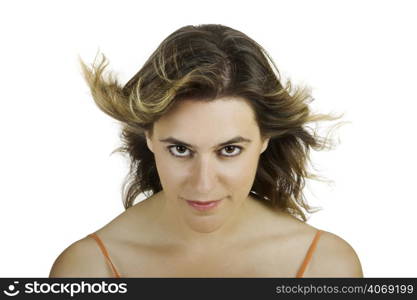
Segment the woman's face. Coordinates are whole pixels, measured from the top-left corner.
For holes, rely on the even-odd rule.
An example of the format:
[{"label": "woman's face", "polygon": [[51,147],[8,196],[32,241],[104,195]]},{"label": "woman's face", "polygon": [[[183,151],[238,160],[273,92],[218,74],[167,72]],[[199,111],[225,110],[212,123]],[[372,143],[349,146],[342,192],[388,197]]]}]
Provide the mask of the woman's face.
[{"label": "woman's face", "polygon": [[[169,214],[178,217],[196,232],[212,232],[219,228],[227,221],[237,215],[240,207],[247,199],[255,177],[260,154],[267,148],[269,139],[261,140],[260,131],[255,119],[254,110],[241,98],[231,98],[227,97],[208,102],[191,100],[185,100],[178,102],[174,108],[154,123],[152,138],[146,133],[148,147],[154,154],[156,164]],[[201,211],[188,204],[187,200],[201,201],[220,200],[219,205],[212,209]]]}]

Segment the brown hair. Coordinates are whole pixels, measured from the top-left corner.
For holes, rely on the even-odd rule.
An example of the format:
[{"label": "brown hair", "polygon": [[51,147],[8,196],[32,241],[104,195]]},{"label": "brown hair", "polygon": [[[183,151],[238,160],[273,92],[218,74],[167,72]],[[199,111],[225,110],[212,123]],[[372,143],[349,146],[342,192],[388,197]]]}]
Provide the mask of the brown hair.
[{"label": "brown hair", "polygon": [[83,74],[97,105],[103,112],[120,121],[123,127],[121,133],[122,146],[112,152],[128,153],[130,160],[130,170],[123,185],[122,195],[125,209],[132,206],[137,196],[141,193],[149,196],[162,190],[153,154],[146,146],[145,131],[152,133],[152,124],[172,108],[176,102],[186,98],[191,99],[208,101],[227,96],[241,97],[248,100],[254,110],[262,138],[270,137],[268,148],[261,154],[255,179],[251,191],[252,196],[292,215],[304,221],[307,219],[303,210],[309,213],[314,212],[313,208],[306,203],[303,193],[306,178],[320,180],[319,176],[308,171],[309,155],[310,148],[320,150],[333,148],[333,143],[329,137],[320,137],[308,124],[314,122],[335,120],[341,117],[327,114],[313,114],[308,105],[313,99],[308,88],[293,88],[290,81],[282,85],[277,67],[267,52],[256,42],[240,31],[219,24],[207,24],[195,26],[185,26],[177,30],[164,39],[138,72],[123,87],[111,73],[106,78],[103,73],[109,62],[103,54],[99,64],[93,63],[90,70],[79,57]]}]

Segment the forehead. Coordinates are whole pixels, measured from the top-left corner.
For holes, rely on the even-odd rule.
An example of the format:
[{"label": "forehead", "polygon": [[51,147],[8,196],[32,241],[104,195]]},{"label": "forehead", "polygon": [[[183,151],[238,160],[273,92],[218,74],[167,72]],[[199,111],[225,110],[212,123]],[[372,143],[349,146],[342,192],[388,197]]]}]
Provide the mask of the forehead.
[{"label": "forehead", "polygon": [[210,101],[206,101],[189,99],[179,101],[173,109],[159,119],[154,125],[155,133],[159,135],[172,134],[185,136],[199,134],[197,135],[224,136],[243,134],[253,134],[257,133],[259,129],[255,118],[255,114],[252,108],[244,98],[226,97]]}]

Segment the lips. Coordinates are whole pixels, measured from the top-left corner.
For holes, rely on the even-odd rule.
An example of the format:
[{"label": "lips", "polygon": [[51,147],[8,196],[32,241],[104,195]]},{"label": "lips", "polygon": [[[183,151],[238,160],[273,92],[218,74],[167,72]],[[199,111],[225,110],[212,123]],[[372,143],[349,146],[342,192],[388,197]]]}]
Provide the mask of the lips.
[{"label": "lips", "polygon": [[213,209],[219,205],[222,200],[223,199],[217,200],[200,201],[190,200],[184,199],[190,206],[200,211],[205,211]]},{"label": "lips", "polygon": [[186,201],[192,202],[198,204],[205,205],[203,204],[208,204],[214,202],[219,201],[221,200],[213,200],[203,201],[187,200],[186,198]]}]

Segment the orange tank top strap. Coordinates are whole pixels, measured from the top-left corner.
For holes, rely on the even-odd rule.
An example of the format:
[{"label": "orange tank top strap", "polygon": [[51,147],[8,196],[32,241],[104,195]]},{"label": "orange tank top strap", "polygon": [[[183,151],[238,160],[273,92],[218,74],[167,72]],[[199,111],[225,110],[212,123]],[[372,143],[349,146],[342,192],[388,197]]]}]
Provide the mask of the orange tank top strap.
[{"label": "orange tank top strap", "polygon": [[102,241],[98,236],[96,233],[92,233],[92,234],[87,235],[93,238],[95,240],[104,256],[113,273],[114,277],[119,278],[121,277],[119,273],[112,262],[109,255],[107,250]]},{"label": "orange tank top strap", "polygon": [[300,278],[304,276],[303,275],[305,271],[313,256],[315,249],[316,251],[317,244],[319,240],[320,236],[322,232],[321,230],[318,230],[315,235],[313,240],[307,252],[303,262],[302,263],[296,275],[296,278]]}]

